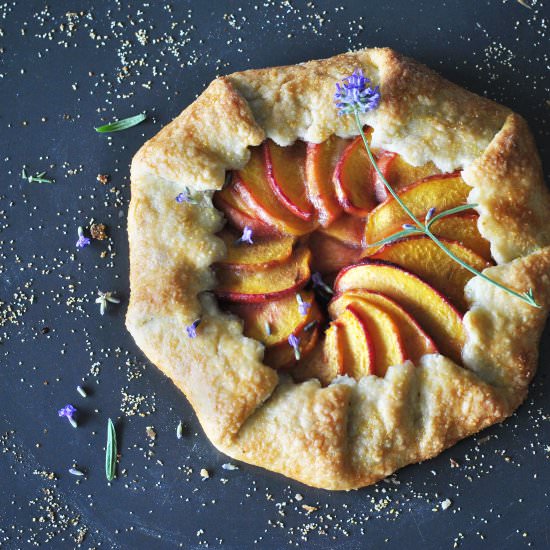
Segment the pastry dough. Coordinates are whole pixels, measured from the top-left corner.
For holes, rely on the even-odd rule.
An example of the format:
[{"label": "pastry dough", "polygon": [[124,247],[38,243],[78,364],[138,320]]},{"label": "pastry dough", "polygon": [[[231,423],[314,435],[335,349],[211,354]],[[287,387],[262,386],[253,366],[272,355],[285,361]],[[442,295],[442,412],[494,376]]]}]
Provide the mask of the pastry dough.
[{"label": "pastry dough", "polygon": [[[131,295],[126,324],[141,349],[189,399],[208,437],[218,449],[234,458],[281,473],[309,485],[330,489],[351,489],[373,483],[405,465],[432,457],[457,441],[505,418],[522,402],[537,365],[538,345],[550,304],[550,202],[535,145],[524,120],[506,108],[456,86],[425,67],[388,49],[367,49],[294,66],[245,71],[214,80],[201,96],[140,149],[133,159],[131,174],[132,196],[128,219]],[[316,379],[298,383],[262,364],[263,345],[242,335],[242,322],[220,311],[210,290],[216,285],[210,265],[224,257],[225,246],[215,234],[224,224],[222,215],[212,206],[212,193],[223,186],[226,170],[242,168],[249,158],[248,148],[270,138],[282,146],[299,139],[319,143],[333,134],[347,138],[357,133],[352,116],[337,116],[333,103],[334,84],[360,67],[382,89],[380,108],[362,115],[362,121],[373,128],[372,145],[395,151],[416,167],[431,160],[441,171],[463,170],[463,178],[472,188],[470,200],[479,204],[479,230],[489,241],[497,265],[488,270],[489,275],[522,292],[531,287],[541,308],[535,309],[474,276],[465,289],[470,308],[464,318],[466,337],[461,367],[442,355],[425,355],[416,367],[410,363],[390,367],[384,378],[369,376],[356,381],[343,376],[324,389]],[[175,196],[186,188],[201,193],[201,205],[174,202]],[[199,336],[189,339],[184,328],[201,316]]]}]

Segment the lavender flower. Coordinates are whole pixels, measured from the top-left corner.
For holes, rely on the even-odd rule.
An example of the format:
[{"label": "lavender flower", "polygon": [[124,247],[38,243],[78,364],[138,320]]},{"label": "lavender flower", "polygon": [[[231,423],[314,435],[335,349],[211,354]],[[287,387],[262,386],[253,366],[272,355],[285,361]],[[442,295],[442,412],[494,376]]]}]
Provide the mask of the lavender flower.
[{"label": "lavender flower", "polygon": [[308,312],[311,307],[311,303],[309,302],[304,301],[299,293],[297,294],[296,295],[296,299],[298,303],[298,305],[299,313],[303,316],[307,316]]},{"label": "lavender flower", "polygon": [[299,346],[300,342],[300,338],[298,337],[293,334],[291,334],[288,338],[288,342],[290,346],[294,349],[294,352],[296,360],[299,360],[301,356]]},{"label": "lavender flower", "polygon": [[72,426],[75,428],[77,427],[77,423],[73,416],[76,413],[77,409],[73,406],[71,404],[67,404],[66,406],[59,410],[58,409],[58,413],[59,417],[66,417]]},{"label": "lavender flower", "polygon": [[252,230],[249,226],[245,226],[243,230],[242,236],[236,241],[237,244],[246,242],[246,243],[250,244],[254,244],[252,238]]},{"label": "lavender flower", "polygon": [[379,86],[372,88],[369,86],[370,80],[364,76],[361,69],[356,69],[352,75],[343,79],[342,84],[336,82],[336,91],[334,98],[339,115],[350,114],[357,112],[365,113],[374,109],[379,105],[380,99]]},{"label": "lavender flower", "polygon": [[201,321],[201,320],[202,319],[198,318],[190,325],[186,327],[186,331],[189,338],[195,338],[197,335],[196,327],[197,328]]},{"label": "lavender flower", "polygon": [[102,291],[98,291],[98,296],[95,300],[95,303],[100,305],[100,315],[104,315],[105,312],[109,303],[118,304],[120,303],[120,299],[114,297],[111,291],[104,292]]},{"label": "lavender flower", "polygon": [[175,199],[177,203],[180,203],[185,202],[191,204],[198,204],[197,200],[193,199],[191,196],[191,192],[189,188],[185,186],[185,190],[177,195]]},{"label": "lavender flower", "polygon": [[425,222],[429,222],[433,217],[436,211],[436,209],[435,207],[431,207],[428,211],[425,218]]},{"label": "lavender flower", "polygon": [[415,226],[411,224],[406,223],[402,225],[402,227],[403,229],[411,231],[417,229]]},{"label": "lavender flower", "polygon": [[315,271],[312,275],[312,280],[314,287],[323,289],[326,293],[330,294],[334,294],[334,291],[324,282],[320,273]]},{"label": "lavender flower", "polygon": [[90,245],[91,241],[88,237],[84,236],[83,228],[79,226],[78,229],[78,239],[76,243],[76,247],[79,248],[84,248]]}]

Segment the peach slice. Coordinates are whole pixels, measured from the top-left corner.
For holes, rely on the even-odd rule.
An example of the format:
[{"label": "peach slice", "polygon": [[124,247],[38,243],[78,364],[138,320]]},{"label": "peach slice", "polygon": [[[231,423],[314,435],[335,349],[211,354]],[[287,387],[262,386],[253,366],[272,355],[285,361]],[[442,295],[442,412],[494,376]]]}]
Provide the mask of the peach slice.
[{"label": "peach slice", "polygon": [[335,273],[346,266],[355,263],[361,258],[363,251],[359,248],[347,246],[340,241],[322,233],[315,232],[310,236],[309,245],[313,252],[312,259],[312,271],[317,271],[323,274]]},{"label": "peach slice", "polygon": [[325,227],[330,226],[342,212],[332,181],[332,177],[337,162],[346,146],[350,144],[348,140],[333,135],[328,139],[320,144],[307,143],[305,178],[306,186],[310,198],[318,213],[320,224]]},{"label": "peach slice", "polygon": [[233,225],[242,230],[248,226],[256,237],[271,237],[279,235],[279,230],[274,226],[268,224],[250,214],[248,210],[248,206],[243,200],[239,193],[235,190],[233,186],[229,186],[214,194],[214,205],[225,214],[226,217]]},{"label": "peach slice", "polygon": [[[430,208],[434,207],[438,213],[466,203],[468,195],[471,189],[462,179],[458,173],[452,173],[433,176],[420,181],[402,189],[399,193],[400,198],[418,219],[423,219]],[[365,233],[365,244],[372,244],[402,229],[402,225],[412,221],[393,197],[389,197],[386,201],[378,205],[369,215]]]},{"label": "peach slice", "polygon": [[438,353],[437,347],[429,335],[425,332],[414,318],[396,302],[388,297],[382,294],[364,289],[349,290],[334,298],[330,305],[331,310],[337,312],[343,310],[348,304],[357,302],[373,304],[391,316],[396,325],[402,340],[403,346],[405,350],[405,356],[416,363],[422,355]]},{"label": "peach slice", "polygon": [[[408,164],[399,154],[387,151],[382,151],[376,159],[378,167],[392,188],[397,191],[413,183],[430,176],[441,173],[432,162],[416,167]],[[375,171],[374,191],[377,199],[380,203],[388,198],[388,192],[386,187]]]},{"label": "peach slice", "polygon": [[332,237],[340,241],[347,246],[357,247],[361,247],[364,235],[366,220],[351,215],[345,214],[328,226],[319,228],[317,231],[324,234]]},{"label": "peach slice", "polygon": [[381,377],[384,376],[389,366],[396,365],[401,365],[407,358],[401,335],[398,328],[391,315],[387,313],[382,309],[371,303],[359,301],[348,305],[345,310],[352,312],[361,319],[366,327],[372,341],[374,352],[374,373]]},{"label": "peach slice", "polygon": [[333,183],[339,202],[345,211],[356,216],[367,216],[377,203],[374,191],[374,170],[364,146],[361,135],[352,141],[344,150],[334,170]]},{"label": "peach slice", "polygon": [[292,333],[297,334],[307,325],[313,321],[319,321],[322,317],[318,306],[315,301],[313,292],[301,290],[300,295],[303,301],[312,304],[305,316],[300,312],[296,294],[292,293],[278,299],[257,303],[227,303],[226,308],[231,312],[241,318],[244,323],[244,331],[245,336],[256,339],[268,347],[283,343],[288,345],[287,340]]},{"label": "peach slice", "polygon": [[371,374],[376,374],[375,357],[376,352],[369,328],[363,317],[354,309],[350,305],[338,318],[338,322],[342,325],[342,330],[340,334],[339,343],[342,347],[343,363],[343,367],[344,373],[356,379]]},{"label": "peach slice", "polygon": [[465,340],[465,336],[461,313],[440,293],[417,276],[410,272],[394,264],[388,262],[364,259],[362,263],[346,268],[340,272],[335,282],[335,289],[338,294],[348,290],[365,289],[384,294],[397,302],[417,320],[423,328],[429,332],[440,351],[457,362],[461,362],[461,350]]},{"label": "peach slice", "polygon": [[296,216],[307,221],[313,218],[315,210],[307,195],[305,181],[305,170],[306,144],[298,139],[293,145],[282,147],[268,139],[262,146],[263,148],[267,179],[272,190],[289,211]]},{"label": "peach slice", "polygon": [[297,360],[294,350],[287,341],[279,344],[266,348],[264,356],[264,363],[272,368],[283,369],[287,369],[292,367],[308,357],[314,349],[319,338],[321,328],[317,325],[308,330],[303,330],[297,335],[300,339],[299,345],[300,361]]},{"label": "peach slice", "polygon": [[253,234],[254,243],[238,243],[239,235],[225,228],[218,235],[224,242],[227,248],[227,253],[225,258],[218,263],[227,266],[232,266],[244,269],[264,269],[286,261],[291,256],[295,241],[295,237],[280,237],[279,239],[257,240],[255,235]]},{"label": "peach slice", "polygon": [[[399,240],[383,246],[371,258],[390,262],[398,265],[419,276],[426,282],[449,297],[453,303],[463,310],[467,309],[468,305],[464,296],[464,288],[467,282],[473,277],[472,273],[461,266],[450,257],[434,242],[426,236],[417,236]],[[491,264],[471,250],[454,241],[439,239],[452,253],[475,269],[481,271]]]},{"label": "peach slice", "polygon": [[218,266],[216,270],[218,282],[215,292],[219,298],[231,301],[242,302],[259,302],[279,298],[289,293],[294,292],[305,286],[310,277],[311,252],[305,248],[298,248],[287,261],[264,270],[243,270],[230,266]]},{"label": "peach slice", "polygon": [[479,231],[477,223],[478,219],[477,213],[461,213],[444,217],[434,222],[431,227],[432,231],[437,237],[455,241],[470,249],[487,261],[491,261],[491,254],[489,241],[482,237]]},{"label": "peach slice", "polygon": [[316,226],[315,221],[306,221],[295,216],[280,202],[273,192],[267,179],[262,148],[251,148],[251,158],[245,167],[236,173],[234,184],[235,188],[240,194],[247,205],[252,216],[278,228],[280,232],[293,235],[301,235],[311,232]]},{"label": "peach slice", "polygon": [[[325,332],[325,339],[323,349],[323,363],[318,370],[327,370],[327,379],[331,380],[337,376],[345,374],[343,347],[343,334],[344,328],[340,320],[332,321]],[[324,365],[329,368],[323,369]]]}]

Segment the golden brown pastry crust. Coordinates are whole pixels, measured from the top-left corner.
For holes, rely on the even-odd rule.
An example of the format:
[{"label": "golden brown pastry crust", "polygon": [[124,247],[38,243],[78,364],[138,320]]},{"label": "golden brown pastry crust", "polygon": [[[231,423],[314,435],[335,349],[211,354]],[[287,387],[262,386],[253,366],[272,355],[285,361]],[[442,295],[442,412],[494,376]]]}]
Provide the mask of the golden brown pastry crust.
[{"label": "golden brown pastry crust", "polygon": [[[509,416],[524,398],[537,364],[538,343],[550,304],[550,197],[545,187],[534,142],[523,119],[506,108],[463,90],[421,65],[388,49],[368,49],[299,65],[241,72],[215,80],[194,103],[141,148],[134,158],[131,171],[132,191],[129,219],[131,297],[127,317],[128,328],[143,351],[183,391],[192,404],[208,437],[219,449],[229,455],[317,487],[347,490],[373,483],[404,465],[432,457],[457,441]],[[543,308],[537,310],[507,295],[475,276],[465,290],[471,307],[464,319],[466,334],[462,368],[440,355],[426,355],[416,367],[409,362],[390,368],[384,378],[369,376],[357,381],[342,377],[324,389],[316,379],[297,384],[262,364],[263,345],[242,335],[242,322],[220,311],[210,292],[215,283],[210,265],[224,256],[224,244],[214,234],[223,224],[222,216],[211,204],[212,193],[223,185],[225,171],[242,167],[248,161],[248,149],[269,137],[284,146],[298,139],[319,142],[334,134],[347,137],[356,133],[352,118],[336,116],[332,99],[335,83],[359,67],[382,89],[381,107],[364,115],[363,122],[374,128],[373,145],[396,151],[415,166],[431,160],[443,171],[462,169],[465,181],[473,187],[471,199],[479,204],[481,232],[490,242],[497,265],[487,272],[521,292],[532,286]],[[202,192],[202,205],[177,204],[173,198],[186,187]],[[200,316],[199,337],[189,340],[184,328]]]}]

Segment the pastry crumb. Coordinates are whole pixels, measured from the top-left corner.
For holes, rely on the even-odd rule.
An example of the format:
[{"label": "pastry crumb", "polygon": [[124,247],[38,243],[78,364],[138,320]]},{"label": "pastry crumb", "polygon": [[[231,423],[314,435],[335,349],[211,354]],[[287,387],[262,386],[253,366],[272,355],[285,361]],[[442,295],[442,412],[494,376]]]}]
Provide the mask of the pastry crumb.
[{"label": "pastry crumb", "polygon": [[208,470],[204,468],[203,467],[200,471],[200,476],[201,476],[203,480],[208,479],[210,476],[210,474]]}]

